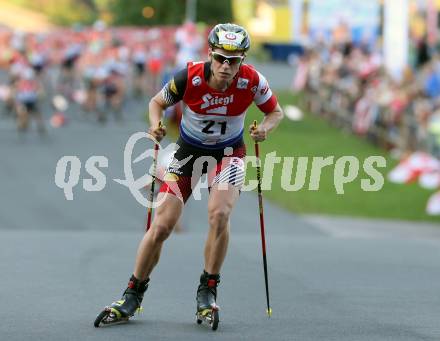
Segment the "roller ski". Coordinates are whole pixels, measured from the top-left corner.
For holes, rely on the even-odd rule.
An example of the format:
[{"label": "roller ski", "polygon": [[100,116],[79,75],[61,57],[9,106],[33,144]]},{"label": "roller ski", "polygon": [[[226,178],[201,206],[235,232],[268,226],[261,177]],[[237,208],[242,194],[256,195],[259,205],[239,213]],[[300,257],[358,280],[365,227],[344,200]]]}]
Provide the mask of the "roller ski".
[{"label": "roller ski", "polygon": [[108,325],[124,323],[128,321],[136,313],[140,313],[144,310],[141,306],[144,294],[148,287],[149,280],[140,282],[132,275],[127,288],[124,292],[121,300],[115,301],[109,306],[105,307],[103,311],[97,316],[94,322],[94,326],[97,327]]},{"label": "roller ski", "polygon": [[219,313],[220,307],[216,303],[217,291],[217,287],[220,282],[220,275],[211,275],[204,271],[200,278],[200,283],[198,287],[197,294],[197,307],[196,318],[197,324],[201,324],[204,322],[211,327],[213,331],[217,330],[219,322]]}]

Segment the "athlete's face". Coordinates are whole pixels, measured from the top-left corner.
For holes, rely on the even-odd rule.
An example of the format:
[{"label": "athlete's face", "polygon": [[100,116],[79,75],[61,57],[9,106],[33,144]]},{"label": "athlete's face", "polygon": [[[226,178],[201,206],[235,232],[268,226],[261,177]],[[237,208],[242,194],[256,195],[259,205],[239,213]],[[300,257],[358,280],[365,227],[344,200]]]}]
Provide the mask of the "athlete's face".
[{"label": "athlete's face", "polygon": [[215,48],[216,49],[209,50],[209,56],[211,60],[212,66],[212,71],[216,79],[220,81],[228,81],[232,80],[238,71],[242,62],[244,58],[244,54],[242,53]]}]

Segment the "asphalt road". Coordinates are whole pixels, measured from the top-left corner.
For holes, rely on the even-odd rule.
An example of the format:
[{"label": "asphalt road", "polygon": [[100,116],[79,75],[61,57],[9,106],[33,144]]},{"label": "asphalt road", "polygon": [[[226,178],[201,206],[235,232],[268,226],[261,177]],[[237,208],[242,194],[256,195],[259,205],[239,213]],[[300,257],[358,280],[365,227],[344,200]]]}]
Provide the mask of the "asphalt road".
[{"label": "asphalt road", "polygon": [[[121,124],[111,120],[105,126],[83,119],[75,112],[71,113],[70,125],[59,129],[50,129],[47,137],[41,138],[34,130],[19,138],[11,120],[0,119],[0,301],[0,340],[205,340],[211,338],[222,340],[400,340],[440,340],[440,289],[440,234],[436,226],[316,217],[299,217],[265,203],[270,290],[273,315],[269,320],[265,313],[265,294],[256,195],[244,193],[233,213],[231,242],[222,274],[218,303],[221,307],[220,325],[217,333],[195,323],[195,293],[202,266],[203,245],[207,228],[206,200],[190,202],[184,216],[185,233],[173,235],[166,244],[158,267],[153,274],[151,284],[144,301],[145,312],[126,324],[97,329],[93,327],[94,318],[104,306],[119,298],[132,271],[137,244],[142,236],[146,214],[127,189],[111,179],[124,177],[123,151],[130,134],[146,129],[140,117],[142,109],[139,105],[129,107]],[[73,201],[66,200],[63,191],[55,185],[55,170],[58,159],[66,155],[76,155],[82,162],[79,184],[73,189]],[[103,169],[107,182],[102,192],[88,192],[82,188],[82,179],[91,177],[84,170],[85,161],[92,155],[102,155],[108,159],[108,168]],[[138,177],[146,165],[134,167]],[[137,156],[145,146],[139,144],[136,150]]]}]

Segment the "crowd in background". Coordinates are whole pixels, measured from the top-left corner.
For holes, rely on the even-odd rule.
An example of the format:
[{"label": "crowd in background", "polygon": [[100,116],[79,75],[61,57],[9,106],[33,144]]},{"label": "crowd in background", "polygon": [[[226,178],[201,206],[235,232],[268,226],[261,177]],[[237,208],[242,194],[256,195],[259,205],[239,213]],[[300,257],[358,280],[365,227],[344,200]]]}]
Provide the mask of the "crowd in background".
[{"label": "crowd in background", "polygon": [[305,49],[305,53],[297,61],[297,70],[292,86],[295,91],[304,91],[306,104],[312,113],[316,113],[329,118],[335,124],[363,136],[389,150],[393,150],[399,156],[418,150],[424,150],[440,158],[440,59],[438,55],[430,52],[423,40],[415,51],[414,65],[408,66],[400,79],[393,78],[385,70],[380,49],[370,44],[355,44],[350,41],[331,43],[320,41]]},{"label": "crowd in background", "polygon": [[42,106],[52,108],[57,115],[71,103],[79,106],[84,114],[102,123],[112,116],[117,120],[123,119],[124,104],[133,99],[144,100],[157,92],[177,68],[181,68],[190,60],[198,60],[206,51],[203,35],[194,24],[189,22],[179,27],[135,28],[126,27],[116,28],[108,28],[101,22],[97,22],[93,27],[62,29],[45,34],[14,32],[7,29],[0,29],[0,107],[1,115],[16,118],[18,131],[26,131],[29,124],[29,118],[34,117],[38,124],[38,131],[45,133]]},{"label": "crowd in background", "polygon": [[[184,67],[187,61],[203,58],[207,49],[203,35],[193,23],[186,23],[180,27],[140,28],[106,28],[103,23],[97,22],[94,26],[78,29],[62,29],[46,34],[25,34],[4,29],[0,31],[0,66],[4,76],[0,78],[0,108],[3,116],[16,116],[18,130],[27,130],[29,113],[35,116],[40,131],[45,131],[40,108],[43,102],[48,102],[56,110],[67,106],[62,102],[75,103],[80,106],[84,114],[104,123],[112,115],[118,120],[122,119],[124,103],[131,99],[145,99],[157,92],[176,70]],[[292,85],[295,91],[303,91],[310,111],[331,118],[331,122],[364,136],[383,147],[397,151],[400,155],[417,150],[424,150],[440,158],[440,58],[421,41],[413,67],[408,67],[401,79],[391,78],[384,69],[381,51],[371,44],[355,44],[349,40],[332,43],[327,40],[320,40],[306,48],[304,53],[297,61],[295,77]]]}]

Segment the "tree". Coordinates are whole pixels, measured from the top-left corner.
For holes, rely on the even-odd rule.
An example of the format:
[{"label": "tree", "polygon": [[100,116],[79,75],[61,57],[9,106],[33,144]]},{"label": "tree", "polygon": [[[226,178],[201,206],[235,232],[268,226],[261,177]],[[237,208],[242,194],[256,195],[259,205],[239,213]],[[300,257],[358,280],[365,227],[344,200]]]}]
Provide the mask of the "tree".
[{"label": "tree", "polygon": [[[177,0],[169,0],[165,1],[157,0],[133,0],[129,1],[119,0],[114,0],[109,3],[109,8],[108,8],[114,19],[112,24],[119,25],[147,25],[151,26],[156,25],[172,25],[182,23],[185,11],[185,1]],[[143,9],[146,7],[151,7],[154,12],[153,16],[150,18],[145,18],[143,15]]]},{"label": "tree", "polygon": [[[157,25],[178,25],[184,22],[185,18],[186,0],[133,0],[128,1],[120,0],[110,0],[108,3],[108,9],[111,13],[114,19],[113,24],[120,25],[146,25],[150,26]],[[201,22],[205,22],[209,24],[231,21],[232,17],[231,1],[197,0],[197,10],[196,21]],[[154,15],[150,18],[146,18],[141,14],[144,7],[151,7],[154,11]]]},{"label": "tree", "polygon": [[[187,0],[21,0],[23,6],[29,7],[44,13],[55,23],[62,25],[70,25],[76,22],[86,24],[90,24],[101,16],[108,15],[110,25],[126,25],[130,26],[135,25],[141,26],[170,25],[178,25],[183,23],[185,19]],[[196,22],[204,22],[210,25],[220,22],[228,22],[232,20],[232,10],[231,0],[196,0]],[[144,8],[151,8],[144,12]]]},{"label": "tree", "polygon": [[232,22],[232,8],[231,1],[223,1],[201,0],[197,0],[197,21],[201,21],[206,23],[209,25],[214,25],[221,22]]}]

